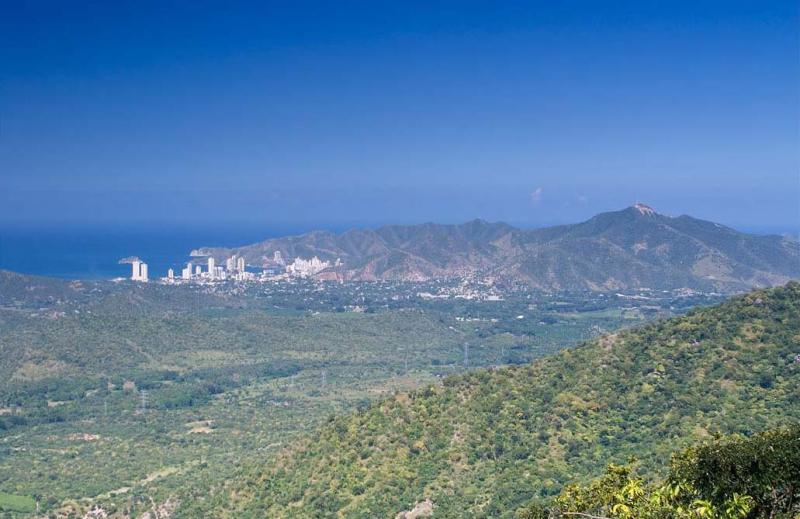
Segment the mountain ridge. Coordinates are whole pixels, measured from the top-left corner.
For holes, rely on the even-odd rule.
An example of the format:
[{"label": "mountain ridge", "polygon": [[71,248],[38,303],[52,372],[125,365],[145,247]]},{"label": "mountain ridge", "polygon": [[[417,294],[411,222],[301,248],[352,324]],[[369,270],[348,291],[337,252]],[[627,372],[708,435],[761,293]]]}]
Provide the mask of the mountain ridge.
[{"label": "mountain ridge", "polygon": [[320,279],[372,281],[377,280],[420,281],[463,276],[477,277],[500,283],[518,283],[542,290],[584,290],[603,291],[646,288],[668,290],[685,288],[706,291],[736,292],[758,287],[779,285],[800,277],[800,242],[782,236],[747,234],[726,226],[685,215],[674,217],[661,214],[644,204],[638,203],[625,209],[599,214],[583,222],[536,229],[520,229],[505,223],[476,219],[460,224],[385,225],[375,229],[352,229],[338,234],[327,231],[313,231],[305,234],[272,239],[236,248],[204,247],[191,252],[196,256],[213,256],[219,261],[233,254],[244,257],[248,265],[262,267],[281,266],[275,259],[277,253],[288,263],[298,258],[309,259],[315,256],[330,263],[329,267],[312,275]]}]

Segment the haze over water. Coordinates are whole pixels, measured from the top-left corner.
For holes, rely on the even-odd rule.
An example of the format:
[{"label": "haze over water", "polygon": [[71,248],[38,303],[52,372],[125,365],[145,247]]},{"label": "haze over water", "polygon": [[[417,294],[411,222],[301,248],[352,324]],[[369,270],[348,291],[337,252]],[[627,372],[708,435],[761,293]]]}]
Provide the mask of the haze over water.
[{"label": "haze over water", "polygon": [[201,246],[239,246],[278,236],[303,232],[308,229],[297,227],[247,227],[235,226],[215,227],[199,226],[171,228],[161,226],[131,227],[35,227],[0,228],[0,268],[24,273],[73,279],[108,279],[130,275],[130,265],[118,264],[119,259],[129,256],[139,256],[149,264],[151,277],[165,277],[168,268],[176,268],[188,261],[190,251]]},{"label": "haze over water", "polygon": [[[190,250],[204,246],[217,246],[232,247],[250,244],[276,237],[299,234],[315,230],[338,232],[351,228],[377,228],[378,224],[360,223],[333,225],[329,223],[302,224],[245,225],[217,225],[199,224],[181,227],[150,224],[135,227],[111,226],[0,226],[0,268],[23,273],[71,279],[109,279],[130,276],[130,265],[117,263],[123,257],[138,256],[149,264],[151,278],[164,277],[169,268],[180,270],[190,258]],[[788,224],[784,226],[737,228],[742,231],[757,234],[788,234],[797,238],[800,230]],[[529,228],[543,226],[515,224],[520,227]]]}]

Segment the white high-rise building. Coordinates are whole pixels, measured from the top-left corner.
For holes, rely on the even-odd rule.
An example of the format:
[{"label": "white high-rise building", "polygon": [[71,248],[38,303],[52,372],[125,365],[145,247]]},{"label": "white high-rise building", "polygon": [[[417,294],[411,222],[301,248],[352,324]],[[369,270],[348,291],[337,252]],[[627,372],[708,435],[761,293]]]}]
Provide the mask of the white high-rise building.
[{"label": "white high-rise building", "polygon": [[195,275],[199,277],[201,274],[202,273],[200,265],[196,265],[198,266],[195,266]]},{"label": "white high-rise building", "polygon": [[167,276],[169,280],[173,280],[174,278],[174,271],[171,267],[168,271]]},{"label": "white high-rise building", "polygon": [[216,276],[215,261],[213,257],[209,257],[208,260],[208,274],[209,278],[214,279]]},{"label": "white high-rise building", "polygon": [[138,260],[135,260],[131,261],[132,269],[131,280],[135,280],[136,281],[140,280],[141,273],[140,264],[141,266],[141,261],[137,259]]},{"label": "white high-rise building", "polygon": [[148,281],[148,265],[137,258],[131,261],[132,269],[131,280],[138,281]]},{"label": "white high-rise building", "polygon": [[191,279],[192,273],[192,266],[193,266],[191,262],[188,262],[186,267],[182,270],[182,279],[187,280]]},{"label": "white high-rise building", "polygon": [[237,261],[237,267],[238,271],[242,273],[245,272],[245,261],[243,257],[239,257]]},{"label": "white high-rise building", "polygon": [[235,265],[236,255],[233,255],[226,260],[226,267],[225,267],[228,272],[232,271],[235,269]]}]

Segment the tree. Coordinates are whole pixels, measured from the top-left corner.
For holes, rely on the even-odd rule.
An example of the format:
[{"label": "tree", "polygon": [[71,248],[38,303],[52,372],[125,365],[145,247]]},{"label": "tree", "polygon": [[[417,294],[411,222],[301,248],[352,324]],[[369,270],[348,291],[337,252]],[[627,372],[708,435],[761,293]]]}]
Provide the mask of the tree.
[{"label": "tree", "polygon": [[631,466],[610,465],[604,475],[585,486],[573,485],[567,486],[549,507],[538,502],[517,512],[519,519],[552,519],[574,517],[601,519],[722,519],[791,518],[800,512],[800,425],[794,424],[748,437],[732,436],[689,448],[673,456],[669,477],[659,483],[649,483],[637,475]]}]

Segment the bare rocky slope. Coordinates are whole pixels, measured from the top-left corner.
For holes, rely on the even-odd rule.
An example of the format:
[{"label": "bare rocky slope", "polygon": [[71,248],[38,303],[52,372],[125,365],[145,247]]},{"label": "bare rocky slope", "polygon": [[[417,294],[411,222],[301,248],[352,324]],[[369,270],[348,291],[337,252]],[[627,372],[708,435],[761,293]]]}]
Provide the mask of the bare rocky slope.
[{"label": "bare rocky slope", "polygon": [[467,275],[507,282],[523,283],[533,288],[549,290],[614,290],[643,288],[668,289],[690,288],[699,290],[730,292],[781,284],[800,277],[800,243],[790,238],[747,234],[722,225],[686,216],[673,217],[657,213],[647,205],[637,204],[624,210],[600,214],[582,223],[530,230],[516,228],[506,224],[475,220],[459,225],[426,224],[410,226],[389,225],[372,230],[352,230],[339,234],[321,231],[275,239],[237,248],[204,248],[193,251],[194,255],[210,255],[221,261],[232,254],[242,255],[250,266],[273,266],[277,251],[287,264],[298,258],[309,259],[315,256],[331,265],[316,275],[320,279],[419,281]]}]

